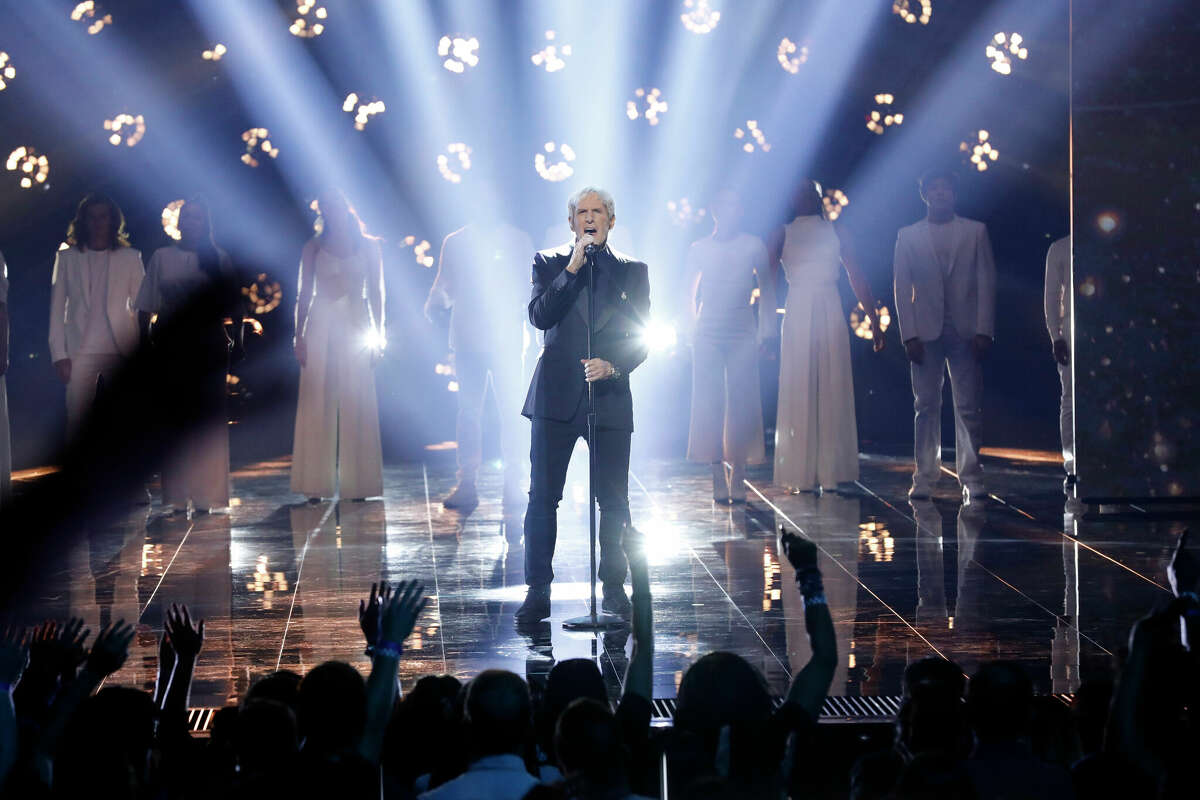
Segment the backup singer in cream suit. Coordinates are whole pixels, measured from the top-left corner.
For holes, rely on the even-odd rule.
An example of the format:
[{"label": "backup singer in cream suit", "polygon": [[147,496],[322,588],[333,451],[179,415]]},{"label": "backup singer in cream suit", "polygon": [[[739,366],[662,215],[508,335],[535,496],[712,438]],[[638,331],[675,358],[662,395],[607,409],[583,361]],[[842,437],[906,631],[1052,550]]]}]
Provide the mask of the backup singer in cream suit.
[{"label": "backup singer in cream suit", "polygon": [[899,230],[894,257],[894,285],[897,318],[911,367],[915,412],[914,434],[915,468],[910,497],[928,498],[939,478],[941,462],[941,403],[945,370],[949,366],[954,404],[957,472],[967,501],[985,496],[979,453],[982,430],[982,376],[980,363],[994,336],[995,292],[995,269],[991,246],[984,223],[955,216],[955,181],[952,173],[928,173],[921,179],[921,193],[929,211],[926,219]]},{"label": "backup singer in cream suit", "polygon": [[53,271],[49,334],[49,343],[53,362],[67,388],[68,433],[74,435],[91,407],[100,378],[109,379],[122,360],[133,354],[140,340],[134,302],[145,274],[140,251],[129,246],[124,233],[124,221],[119,208],[108,198],[89,196],[82,203],[68,233],[69,248],[58,251]]},{"label": "backup singer in cream suit", "polygon": [[1046,257],[1044,295],[1044,308],[1045,320],[1060,378],[1062,389],[1060,415],[1060,431],[1066,476],[1064,488],[1069,491],[1075,480],[1073,401],[1073,372],[1070,362],[1070,340],[1072,328],[1072,302],[1070,277],[1071,237],[1067,235],[1051,244]]}]

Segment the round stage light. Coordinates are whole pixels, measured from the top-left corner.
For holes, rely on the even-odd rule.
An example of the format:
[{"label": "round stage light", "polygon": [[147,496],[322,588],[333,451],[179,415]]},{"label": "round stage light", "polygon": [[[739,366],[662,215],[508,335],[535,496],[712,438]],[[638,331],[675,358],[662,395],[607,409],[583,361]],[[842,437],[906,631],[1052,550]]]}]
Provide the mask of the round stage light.
[{"label": "round stage light", "polygon": [[1106,210],[1098,214],[1095,220],[1095,225],[1100,232],[1105,235],[1111,235],[1117,231],[1121,225],[1121,217],[1116,211]]},{"label": "round stage light", "polygon": [[475,67],[479,61],[478,53],[479,45],[478,39],[473,36],[469,38],[444,36],[438,42],[438,55],[443,58],[443,67],[449,71],[461,74],[469,67]]},{"label": "round stage light", "polygon": [[986,55],[991,61],[991,69],[1003,75],[1011,75],[1013,59],[1024,60],[1028,57],[1028,49],[1022,46],[1023,37],[1018,33],[1007,34],[1000,32],[995,34],[986,48]]},{"label": "round stage light", "polygon": [[432,247],[431,243],[427,240],[421,239],[414,235],[407,235],[401,241],[401,249],[412,248],[415,261],[418,265],[428,268],[434,266],[435,260],[429,253]]},{"label": "round stage light", "polygon": [[278,156],[279,150],[273,146],[269,138],[269,130],[265,128],[254,128],[244,131],[241,138],[245,143],[245,151],[240,158],[243,163],[255,168],[259,166],[259,162],[256,157],[260,152],[273,159]]},{"label": "round stage light", "polygon": [[[849,315],[849,325],[857,338],[870,339],[874,336],[870,318],[865,315],[863,305],[859,302]],[[890,326],[891,318],[889,309],[883,305],[879,305],[876,310],[880,331],[885,333]]]},{"label": "round stage light", "polygon": [[672,223],[678,226],[685,227],[695,223],[706,217],[707,213],[705,208],[694,209],[686,196],[679,200],[668,201],[666,205],[671,218]]},{"label": "round stage light", "polygon": [[882,135],[888,127],[901,125],[903,121],[903,114],[893,111],[892,107],[895,99],[891,93],[881,93],[874,96],[875,107],[866,115],[866,128],[877,135]]},{"label": "round stage light", "polygon": [[547,30],[544,35],[548,43],[544,48],[531,56],[531,61],[535,66],[542,67],[551,74],[562,69],[567,65],[562,57],[568,57],[572,55],[572,46],[568,44],[560,45],[554,44],[557,35],[555,30]]},{"label": "round stage light", "polygon": [[735,129],[734,138],[743,141],[742,150],[747,153],[753,153],[757,149],[767,153],[771,148],[756,120],[748,120],[746,124],[746,131],[739,127]]},{"label": "round stage light", "polygon": [[932,13],[932,0],[894,0],[893,5],[893,13],[899,16],[907,23],[912,24],[918,22],[923,25],[929,25]]},{"label": "round stage light", "polygon": [[296,0],[297,10],[297,16],[289,27],[289,31],[292,35],[302,38],[313,38],[321,35],[324,31],[324,22],[327,18],[327,10],[322,6],[317,6],[315,0]]},{"label": "round stage light", "polygon": [[720,12],[711,9],[708,0],[684,0],[683,5],[684,11],[681,15],[681,20],[685,28],[689,31],[696,34],[706,34],[715,29],[721,17]]},{"label": "round stage light", "polygon": [[182,199],[176,199],[167,204],[162,210],[161,219],[162,227],[167,236],[176,241],[181,240],[181,234],[178,228],[178,221],[180,210],[186,201]]},{"label": "round stage light", "polygon": [[19,173],[20,177],[19,181],[21,188],[27,189],[32,188],[35,184],[44,186],[48,177],[50,168],[48,158],[31,147],[22,146],[14,150],[9,154],[6,164],[6,170]]},{"label": "round stage light", "polygon": [[100,14],[101,10],[93,0],[86,0],[77,4],[72,11],[70,17],[74,21],[78,21],[86,23],[89,35],[97,34],[107,25],[111,25],[113,21],[112,15],[108,13]]},{"label": "round stage light", "polygon": [[242,288],[242,294],[247,298],[248,304],[256,315],[263,315],[271,312],[281,304],[283,297],[281,284],[277,281],[273,280],[265,273],[259,273],[250,285]]},{"label": "round stage light", "polygon": [[111,132],[108,141],[114,146],[118,146],[124,143],[131,148],[140,142],[145,135],[146,127],[144,116],[139,114],[135,116],[127,113],[117,114],[113,119],[106,119],[104,123],[104,129]]},{"label": "round stage light", "polygon": [[[536,171],[542,179],[552,182],[560,182],[574,175],[574,170],[570,163],[576,159],[574,150],[566,143],[559,145],[551,141],[544,144],[543,151],[535,155],[534,163]],[[547,160],[547,154],[553,154],[557,150],[562,159],[552,163]]]},{"label": "round stage light", "polygon": [[825,188],[822,197],[822,202],[826,217],[831,221],[835,220],[840,216],[843,209],[849,205],[849,200],[846,194],[840,189],[835,189]]},{"label": "round stage light", "polygon": [[355,130],[362,131],[372,116],[383,113],[386,109],[384,102],[378,99],[374,99],[366,103],[361,102],[359,96],[352,91],[346,98],[342,107],[344,112],[355,112]]},{"label": "round stage light", "polygon": [[960,151],[971,166],[981,173],[989,168],[990,163],[998,160],[999,152],[989,140],[991,135],[985,130],[979,130],[968,140],[960,143]]},{"label": "round stage light", "polygon": [[[446,149],[448,154],[439,154],[437,158],[438,169],[442,177],[446,180],[453,183],[460,183],[465,172],[471,170],[471,161],[470,156],[473,150],[464,143],[456,142],[448,145]],[[456,171],[451,165],[451,157],[456,158],[462,173]]]},{"label": "round stage light", "polygon": [[226,45],[217,42],[211,49],[205,50],[201,53],[204,60],[218,61],[226,54],[227,50]]},{"label": "round stage light", "polygon": [[809,55],[809,49],[807,45],[798,45],[785,36],[777,47],[777,59],[783,69],[792,74],[798,73],[801,65],[807,62]]},{"label": "round stage light", "polygon": [[668,351],[676,347],[679,339],[675,327],[667,323],[656,321],[651,321],[644,327],[642,335],[643,341],[651,352],[659,352]]},{"label": "round stage light", "polygon": [[[658,125],[660,113],[665,113],[668,109],[668,104],[662,100],[660,89],[652,88],[648,90],[639,87],[634,93],[636,99],[627,101],[626,115],[632,122],[643,116],[650,126]],[[644,103],[644,113],[639,106]]]},{"label": "round stage light", "polygon": [[0,51],[0,91],[4,90],[7,86],[7,81],[14,79],[16,75],[16,71],[11,62],[8,52]]}]

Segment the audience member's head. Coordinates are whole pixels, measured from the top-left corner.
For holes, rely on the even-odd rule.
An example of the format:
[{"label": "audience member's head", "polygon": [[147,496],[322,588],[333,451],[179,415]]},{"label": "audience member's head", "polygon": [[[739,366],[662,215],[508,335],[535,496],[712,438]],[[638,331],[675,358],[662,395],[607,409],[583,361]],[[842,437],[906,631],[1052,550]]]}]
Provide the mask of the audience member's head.
[{"label": "audience member's head", "polygon": [[295,672],[288,670],[279,670],[261,677],[252,684],[246,694],[243,702],[248,703],[254,700],[271,700],[282,703],[287,706],[298,716],[299,712],[300,685],[303,677]]},{"label": "audience member's head", "polygon": [[955,663],[943,658],[931,656],[919,660],[908,665],[905,670],[903,680],[903,693],[905,697],[911,696],[918,687],[936,690],[957,698],[961,698],[966,685],[966,679],[964,673]]},{"label": "audience member's head", "polygon": [[512,672],[501,670],[484,670],[467,685],[465,705],[465,724],[474,757],[504,754],[523,754],[532,727],[530,694],[524,680]]},{"label": "audience member's head", "polygon": [[897,718],[897,743],[902,754],[910,758],[922,754],[940,754],[953,757],[965,757],[969,751],[969,738],[965,711],[960,697],[944,691],[942,686],[932,687],[919,685],[917,689],[904,700]]},{"label": "audience member's head", "polygon": [[899,800],[973,800],[976,796],[972,782],[960,759],[942,754],[924,754],[913,758],[903,769],[891,796]]},{"label": "audience member's head", "polygon": [[257,699],[245,703],[239,711],[237,732],[239,765],[242,773],[272,773],[286,770],[292,763],[299,750],[297,721],[291,709],[283,703],[268,699]]},{"label": "audience member's head", "polygon": [[539,743],[547,754],[552,754],[556,722],[566,707],[579,698],[588,698],[603,703],[607,697],[602,675],[595,663],[589,659],[575,658],[557,662],[547,677],[540,704],[536,714],[536,724]]},{"label": "audience member's head", "polygon": [[460,697],[462,684],[452,675],[428,675],[420,678],[397,707],[390,721],[385,741],[385,759],[391,771],[409,784],[418,777],[428,773],[440,776],[466,766],[462,763]]},{"label": "audience member's head", "polygon": [[676,726],[697,731],[717,731],[725,725],[760,724],[769,718],[773,710],[773,703],[765,679],[756,669],[740,656],[726,652],[714,652],[702,657],[689,668],[683,677],[677,693]]},{"label": "audience member's head", "polygon": [[145,692],[125,687],[106,687],[94,696],[85,700],[71,720],[55,763],[55,790],[65,796],[78,796],[80,792],[95,796],[119,798],[137,796],[146,777],[150,751],[154,741],[156,712],[152,698]]},{"label": "audience member's head", "polygon": [[971,726],[978,741],[1002,741],[1022,738],[1028,734],[1032,714],[1033,692],[1032,683],[1020,665],[1011,662],[997,661],[983,665],[971,679],[967,692],[967,710]]},{"label": "audience member's head", "polygon": [[329,661],[318,666],[305,675],[299,686],[299,725],[306,749],[324,752],[335,752],[351,748],[356,745],[364,730],[366,714],[366,691],[365,682],[359,672],[344,662]]},{"label": "audience member's head", "polygon": [[590,698],[580,698],[569,704],[558,719],[555,736],[555,750],[563,775],[569,779],[582,779],[592,787],[609,786],[616,788],[623,787],[626,781],[624,766],[627,758],[618,724],[607,705]]}]

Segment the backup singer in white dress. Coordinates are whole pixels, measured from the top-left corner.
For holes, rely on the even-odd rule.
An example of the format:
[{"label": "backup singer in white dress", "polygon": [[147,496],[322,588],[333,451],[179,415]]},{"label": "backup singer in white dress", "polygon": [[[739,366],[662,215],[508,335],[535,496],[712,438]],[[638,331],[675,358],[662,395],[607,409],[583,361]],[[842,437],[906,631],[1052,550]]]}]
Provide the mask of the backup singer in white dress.
[{"label": "backup singer in white dress", "polygon": [[297,302],[295,353],[302,367],[296,421],[290,489],[313,498],[336,496],[357,499],[382,495],[382,464],[380,430],[373,368],[384,343],[384,288],[381,251],[377,242],[364,234],[361,221],[340,192],[326,191],[318,199],[321,232],[306,244],[302,255]]},{"label": "backup singer in white dress", "polygon": [[1060,412],[1060,435],[1066,475],[1063,488],[1070,494],[1075,481],[1073,398],[1074,383],[1071,363],[1072,303],[1070,274],[1071,254],[1071,236],[1065,236],[1051,244],[1046,257],[1044,293],[1044,311],[1046,324],[1062,386]]},{"label": "backup singer in white dress", "polygon": [[854,256],[851,242],[836,225],[823,217],[820,190],[812,181],[804,181],[793,201],[793,220],[773,233],[771,244],[772,266],[782,263],[789,286],[782,332],[774,475],[775,484],[794,490],[836,489],[853,492],[852,482],[858,479],[858,447],[848,328],[837,287],[840,267],[844,266],[856,295],[872,324],[875,351],[883,349],[883,337],[875,322],[875,300]]},{"label": "backup singer in white dress", "polygon": [[[744,210],[737,193],[725,189],[717,194],[709,207],[716,224],[713,234],[692,244],[686,259],[691,280],[688,301],[694,316],[692,405],[688,449],[688,459],[713,465],[713,499],[717,504],[744,503],[746,496],[744,481],[745,464],[765,461],[765,451],[758,365],[758,343],[776,336],[774,284],[768,280],[767,249],[760,238],[741,231],[740,225]],[[759,316],[756,323],[751,297],[757,282],[760,287]],[[732,466],[728,481],[723,462]]]},{"label": "backup singer in white dress", "polygon": [[11,464],[10,433],[7,407],[5,375],[9,364],[9,330],[7,306],[8,284],[6,262],[0,253],[0,508],[2,508],[11,490]]}]

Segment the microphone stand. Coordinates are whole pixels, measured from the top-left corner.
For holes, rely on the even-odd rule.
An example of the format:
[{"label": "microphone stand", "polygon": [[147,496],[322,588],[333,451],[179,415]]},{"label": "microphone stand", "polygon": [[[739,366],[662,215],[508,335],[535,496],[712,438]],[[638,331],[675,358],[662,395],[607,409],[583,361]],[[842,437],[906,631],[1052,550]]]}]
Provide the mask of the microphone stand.
[{"label": "microphone stand", "polygon": [[[593,382],[587,382],[588,403],[587,434],[589,457],[589,501],[588,505],[590,556],[590,599],[589,614],[568,619],[563,622],[563,628],[567,630],[599,631],[622,626],[627,623],[619,616],[598,610],[596,601],[597,543],[598,537],[596,515],[597,498],[595,482],[596,466],[596,414]],[[590,245],[586,247],[588,276],[587,330],[587,356],[590,361],[594,357],[592,342],[595,317],[595,245]]]}]

